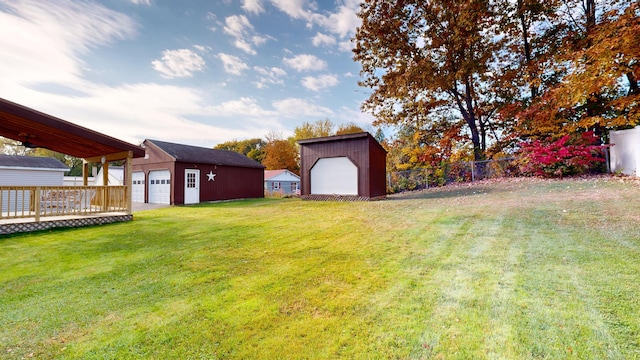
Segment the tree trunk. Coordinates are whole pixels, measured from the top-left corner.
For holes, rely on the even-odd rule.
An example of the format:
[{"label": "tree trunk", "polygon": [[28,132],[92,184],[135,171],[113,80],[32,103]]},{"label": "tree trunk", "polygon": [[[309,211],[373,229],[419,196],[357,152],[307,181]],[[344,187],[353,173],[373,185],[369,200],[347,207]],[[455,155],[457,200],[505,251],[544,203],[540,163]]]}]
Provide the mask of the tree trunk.
[{"label": "tree trunk", "polygon": [[640,93],[640,89],[638,83],[638,82],[635,78],[633,73],[629,71],[626,75],[626,76],[629,82],[629,88],[628,95],[632,95]]},{"label": "tree trunk", "polygon": [[[523,0],[518,0],[518,15],[520,22],[522,33],[523,46],[524,48],[525,63],[528,68],[531,64],[533,59],[532,58],[531,49],[528,37],[528,27],[526,21],[525,13],[524,9]],[[534,84],[530,83],[531,100],[537,98],[538,94],[538,88]],[[526,70],[529,72],[529,69]]]},{"label": "tree trunk", "polygon": [[478,129],[476,119],[473,103],[473,99],[472,86],[469,77],[465,77],[465,99],[467,111],[467,115],[465,119],[470,129],[474,152],[474,161],[479,161],[483,159],[483,153]]}]

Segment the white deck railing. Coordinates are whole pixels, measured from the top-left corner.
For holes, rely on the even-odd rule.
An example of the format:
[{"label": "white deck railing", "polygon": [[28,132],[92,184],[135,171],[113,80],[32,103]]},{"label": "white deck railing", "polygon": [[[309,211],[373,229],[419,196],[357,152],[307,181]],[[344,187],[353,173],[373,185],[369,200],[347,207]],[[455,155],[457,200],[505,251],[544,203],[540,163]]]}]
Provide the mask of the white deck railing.
[{"label": "white deck railing", "polygon": [[130,213],[127,203],[127,186],[39,186],[35,187],[23,186],[0,186],[0,219],[34,218],[37,223],[41,218],[46,217],[72,215],[84,215],[115,212],[125,212]]}]

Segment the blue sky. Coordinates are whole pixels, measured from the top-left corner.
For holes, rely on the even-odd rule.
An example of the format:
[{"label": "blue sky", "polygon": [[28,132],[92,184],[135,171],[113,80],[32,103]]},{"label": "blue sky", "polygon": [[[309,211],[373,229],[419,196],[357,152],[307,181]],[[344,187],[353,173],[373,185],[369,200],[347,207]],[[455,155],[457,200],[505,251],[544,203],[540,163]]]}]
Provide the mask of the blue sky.
[{"label": "blue sky", "polygon": [[228,140],[262,137],[271,132],[289,136],[295,127],[305,122],[328,119],[337,124],[352,122],[370,130],[372,117],[359,111],[360,104],[367,96],[366,90],[357,86],[359,65],[353,61],[350,40],[359,24],[357,16],[358,0],[89,0],[0,0],[0,46],[3,50],[0,59],[0,97],[7,99],[132,143],[139,143],[147,138],[209,147]]}]

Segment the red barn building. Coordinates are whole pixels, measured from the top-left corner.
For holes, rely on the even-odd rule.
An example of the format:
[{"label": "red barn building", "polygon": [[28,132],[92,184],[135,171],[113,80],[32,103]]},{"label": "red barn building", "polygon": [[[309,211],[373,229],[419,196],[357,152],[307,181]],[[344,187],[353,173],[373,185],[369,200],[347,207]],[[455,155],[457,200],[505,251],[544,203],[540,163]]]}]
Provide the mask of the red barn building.
[{"label": "red barn building", "polygon": [[302,140],[298,141],[300,148],[301,170],[301,196],[305,199],[373,200],[386,197],[386,151],[368,131],[360,133],[340,135]]},{"label": "red barn building", "polygon": [[264,165],[236,152],[185,145],[147,139],[142,143],[146,153],[144,158],[134,159],[132,165],[132,178],[133,182],[132,195],[133,202],[159,203],[176,205],[191,204],[209,201],[264,197]]}]

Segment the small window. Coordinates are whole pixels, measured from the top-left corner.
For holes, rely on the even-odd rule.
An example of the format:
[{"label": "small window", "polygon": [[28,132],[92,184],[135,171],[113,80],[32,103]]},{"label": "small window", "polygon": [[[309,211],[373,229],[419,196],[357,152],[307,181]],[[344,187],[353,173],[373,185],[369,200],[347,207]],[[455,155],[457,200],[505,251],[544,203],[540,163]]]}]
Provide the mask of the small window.
[{"label": "small window", "polygon": [[279,190],[280,188],[280,182],[273,182],[272,185],[273,190]]},{"label": "small window", "polygon": [[196,174],[194,173],[187,173],[186,184],[187,182],[187,188],[196,188]]},{"label": "small window", "polygon": [[165,181],[167,180],[163,179],[161,180],[161,184],[165,184]]},{"label": "small window", "polygon": [[155,180],[150,180],[150,184],[153,185],[155,184]]},{"label": "small window", "polygon": [[295,191],[298,190],[298,183],[296,182],[292,182],[291,185],[291,191]]},{"label": "small window", "polygon": [[167,179],[166,182],[167,185],[171,184],[170,183],[170,179]]}]

